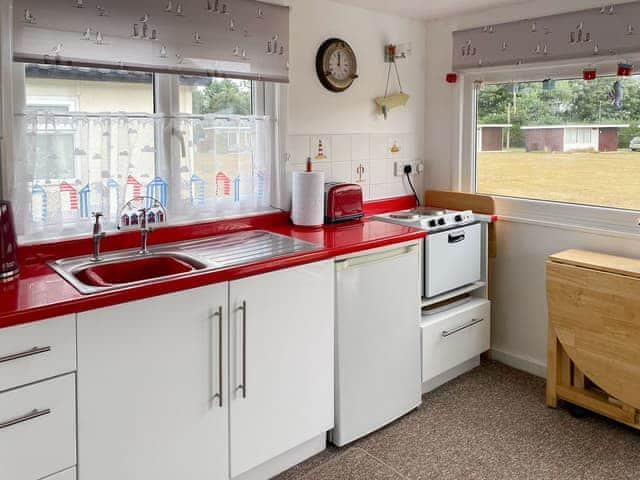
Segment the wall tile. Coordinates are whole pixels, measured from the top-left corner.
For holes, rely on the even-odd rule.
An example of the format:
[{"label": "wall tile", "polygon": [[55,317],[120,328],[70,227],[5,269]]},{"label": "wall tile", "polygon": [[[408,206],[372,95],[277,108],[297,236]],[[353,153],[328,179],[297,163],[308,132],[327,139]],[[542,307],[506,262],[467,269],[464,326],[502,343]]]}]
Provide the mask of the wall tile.
[{"label": "wall tile", "polygon": [[370,184],[378,184],[387,183],[391,181],[393,176],[393,168],[391,160],[372,160],[370,166],[371,164],[371,173]]},{"label": "wall tile", "polygon": [[384,198],[403,195],[406,195],[410,190],[400,183],[395,183],[393,184],[385,184],[371,185],[371,197],[376,199],[380,198]]},{"label": "wall tile", "polygon": [[331,176],[331,181],[342,182],[352,182],[351,167],[351,162],[331,162],[332,169]]},{"label": "wall tile", "polygon": [[390,137],[385,134],[376,134],[371,136],[371,143],[370,151],[371,159],[376,160],[387,158],[389,158],[389,154],[388,149],[390,148],[389,143]]},{"label": "wall tile", "polygon": [[332,174],[332,163],[324,161],[317,161],[313,163],[313,170],[316,171],[323,171],[325,174],[325,182],[330,180],[329,179],[331,178]]},{"label": "wall tile", "polygon": [[[332,161],[332,147],[331,136],[327,135],[316,135],[310,137],[310,143],[309,147],[310,153],[311,158],[319,162],[324,161]],[[322,159],[317,158],[319,154],[319,145],[322,141],[322,147],[323,153],[326,158]]]},{"label": "wall tile", "polygon": [[292,135],[288,137],[288,152],[289,156],[288,161],[294,163],[298,163],[305,162],[307,157],[309,157],[310,136],[301,135]]},{"label": "wall tile", "polygon": [[[407,136],[403,134],[399,134],[395,135],[391,135],[389,136],[387,152],[386,153],[386,158],[392,158],[394,159],[403,157],[404,158],[410,157],[409,156],[406,150],[407,148]],[[392,151],[396,149],[399,151]]]},{"label": "wall tile", "polygon": [[365,202],[366,201],[373,199],[370,192],[370,186],[366,184],[361,184],[360,183],[363,194],[363,198]]},{"label": "wall tile", "polygon": [[370,162],[362,160],[364,161],[351,161],[351,181],[355,183],[364,184],[369,184],[371,175],[370,168]]},{"label": "wall tile", "polygon": [[416,147],[415,138],[416,138],[414,134],[406,134],[402,137],[404,138],[403,152],[404,150],[404,157],[412,160],[416,160]]},{"label": "wall tile", "polygon": [[352,157],[351,152],[351,135],[332,135],[331,138],[331,145],[332,153],[331,162],[344,162],[351,161]]},{"label": "wall tile", "polygon": [[351,135],[351,161],[360,160],[370,160],[370,135],[364,134],[357,135]]}]

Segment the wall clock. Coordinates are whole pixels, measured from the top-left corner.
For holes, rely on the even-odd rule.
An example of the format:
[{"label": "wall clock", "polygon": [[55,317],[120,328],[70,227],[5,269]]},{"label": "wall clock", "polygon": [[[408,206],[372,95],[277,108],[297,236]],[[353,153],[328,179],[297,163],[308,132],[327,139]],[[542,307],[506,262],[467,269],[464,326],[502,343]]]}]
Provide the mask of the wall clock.
[{"label": "wall clock", "polygon": [[317,53],[316,60],[316,72],[321,83],[324,87],[333,92],[340,92],[344,91],[350,87],[355,79],[358,78],[357,71],[357,62],[355,54],[349,44],[342,40],[337,38],[332,38],[325,41],[320,47]]}]

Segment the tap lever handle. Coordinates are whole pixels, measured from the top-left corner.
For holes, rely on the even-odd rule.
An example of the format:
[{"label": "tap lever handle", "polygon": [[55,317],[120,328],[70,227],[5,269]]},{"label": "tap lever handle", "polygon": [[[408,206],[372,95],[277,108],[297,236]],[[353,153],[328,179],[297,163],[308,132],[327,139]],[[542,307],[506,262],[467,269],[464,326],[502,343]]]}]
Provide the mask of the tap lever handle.
[{"label": "tap lever handle", "polygon": [[103,218],[103,213],[101,212],[94,212],[93,211],[92,216],[95,220],[94,219],[93,231],[94,235],[100,234],[102,230],[100,220],[102,216]]},{"label": "tap lever handle", "polygon": [[140,228],[147,231],[152,231],[152,230],[148,225],[148,217],[147,217],[149,209],[144,207],[138,210],[140,221]]}]

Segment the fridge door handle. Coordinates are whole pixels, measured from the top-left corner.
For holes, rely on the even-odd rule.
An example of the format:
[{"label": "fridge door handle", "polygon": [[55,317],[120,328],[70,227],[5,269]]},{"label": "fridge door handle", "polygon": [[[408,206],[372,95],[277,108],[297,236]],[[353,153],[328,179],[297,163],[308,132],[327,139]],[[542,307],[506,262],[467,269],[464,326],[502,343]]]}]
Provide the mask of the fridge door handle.
[{"label": "fridge door handle", "polygon": [[364,265],[368,265],[378,263],[409,254],[418,249],[418,244],[411,244],[413,245],[404,246],[400,248],[377,253],[370,254],[352,258],[336,261],[336,269],[339,271]]}]

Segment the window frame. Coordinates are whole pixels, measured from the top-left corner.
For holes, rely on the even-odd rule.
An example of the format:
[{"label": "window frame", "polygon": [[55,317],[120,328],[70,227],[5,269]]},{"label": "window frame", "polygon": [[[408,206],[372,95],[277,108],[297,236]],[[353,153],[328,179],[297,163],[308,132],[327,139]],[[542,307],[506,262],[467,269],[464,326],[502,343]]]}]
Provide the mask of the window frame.
[{"label": "window frame", "polygon": [[[476,148],[477,144],[477,96],[480,82],[495,83],[541,81],[549,77],[549,72],[553,70],[553,78],[579,78],[589,61],[583,59],[559,62],[547,62],[543,64],[502,67],[488,67],[480,69],[471,69],[461,73],[459,83],[454,96],[453,112],[460,112],[453,120],[452,131],[453,142],[451,172],[451,189],[471,193],[478,193],[476,184],[477,172]],[[638,220],[640,210],[630,210],[612,207],[513,197],[491,194],[495,201],[497,212],[501,219],[517,222],[581,230],[593,233],[611,233],[624,236],[632,234],[635,239],[638,233]],[[600,75],[615,75],[619,57],[608,57],[599,61],[596,66]],[[636,64],[640,63],[640,54],[626,56],[625,60]]]}]

